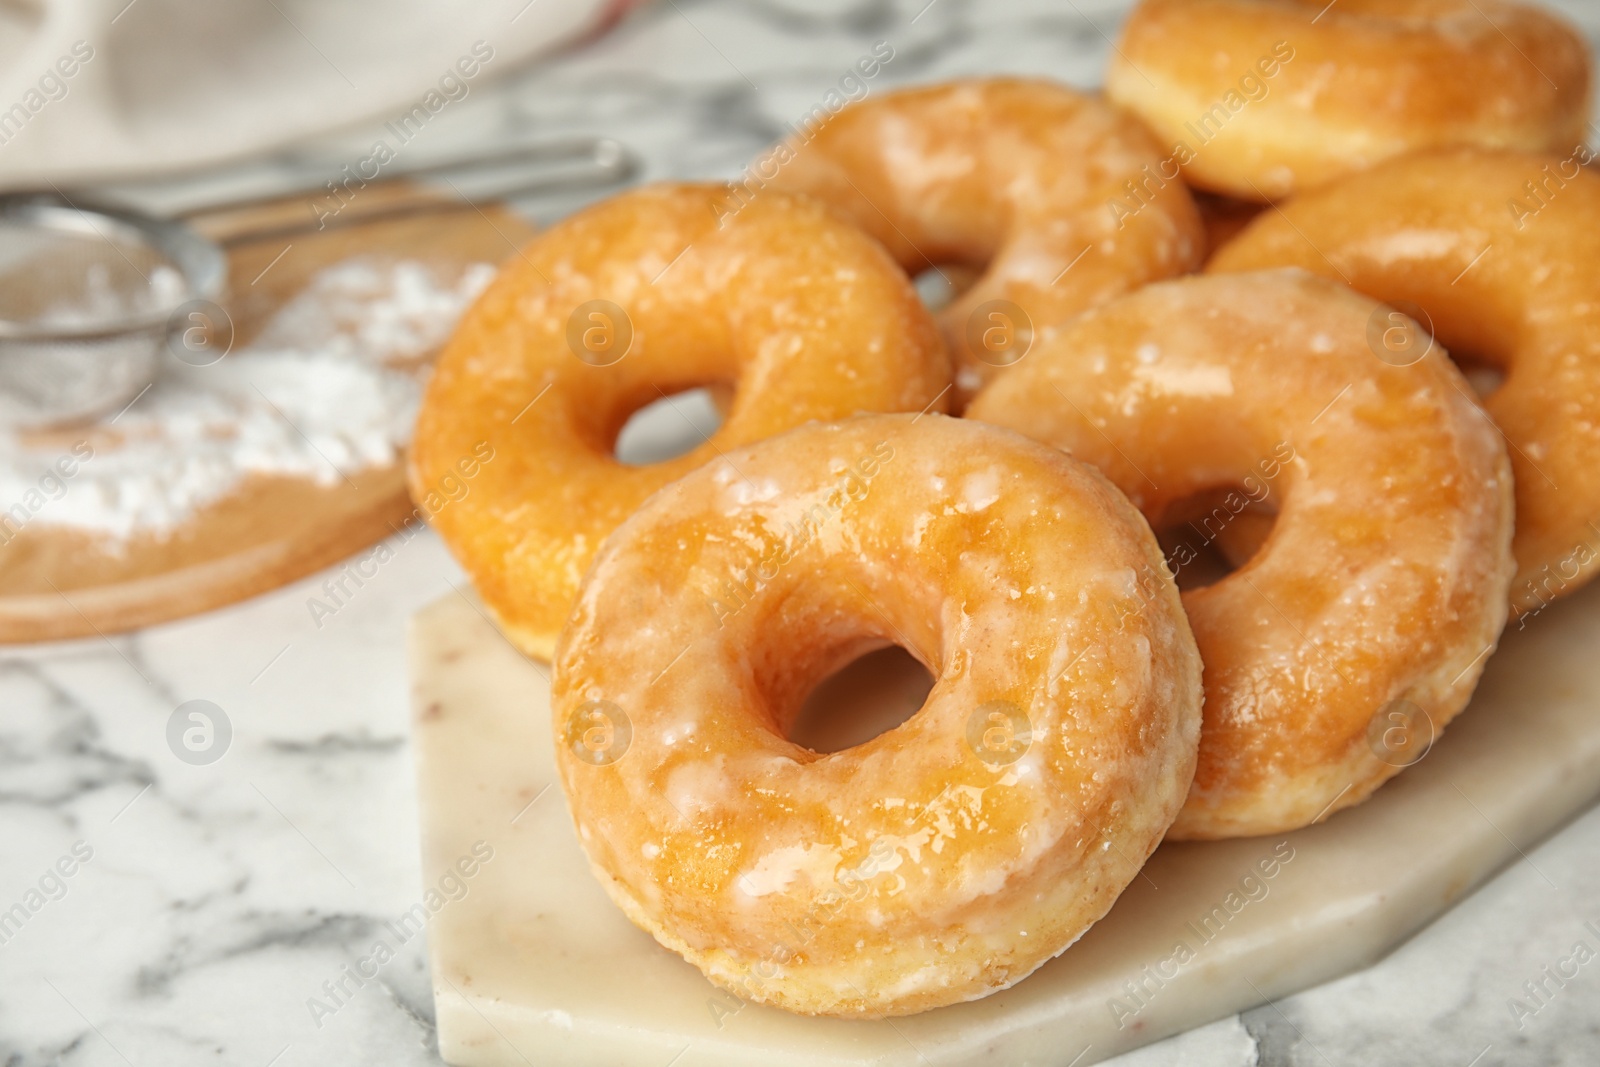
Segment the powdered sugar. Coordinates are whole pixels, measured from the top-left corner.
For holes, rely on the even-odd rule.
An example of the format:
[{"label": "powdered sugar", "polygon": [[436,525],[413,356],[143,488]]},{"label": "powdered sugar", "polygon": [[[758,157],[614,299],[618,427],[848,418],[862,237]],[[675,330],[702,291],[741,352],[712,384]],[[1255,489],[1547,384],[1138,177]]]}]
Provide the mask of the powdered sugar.
[{"label": "powdered sugar", "polygon": [[166,264],[158,264],[150,270],[144,286],[132,291],[115,284],[105,263],[91,263],[82,273],[82,291],[54,298],[30,321],[30,325],[56,327],[82,327],[99,326],[154,312],[160,313],[181,303],[187,290],[184,278],[176,269]]},{"label": "powdered sugar", "polygon": [[[81,430],[94,449],[61,494],[38,512],[37,523],[74,527],[123,539],[138,533],[168,533],[255,475],[288,476],[330,485],[360,470],[392,463],[409,438],[425,374],[413,364],[445,340],[458,317],[493,276],[486,263],[442,271],[414,261],[358,258],[327,268],[268,322],[255,342],[210,366],[194,367],[169,359],[156,383],[112,423]],[[0,509],[24,497],[63,449],[30,446],[18,435],[0,432]]]}]

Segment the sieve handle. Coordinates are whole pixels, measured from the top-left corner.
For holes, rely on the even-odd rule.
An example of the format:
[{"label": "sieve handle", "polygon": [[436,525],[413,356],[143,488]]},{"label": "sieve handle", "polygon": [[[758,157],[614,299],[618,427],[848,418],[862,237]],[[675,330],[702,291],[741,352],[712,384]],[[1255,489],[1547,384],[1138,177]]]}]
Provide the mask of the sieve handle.
[{"label": "sieve handle", "polygon": [[[513,196],[601,188],[624,183],[639,171],[638,157],[619,141],[601,137],[584,137],[522,145],[455,157],[443,161],[376,174],[370,180],[347,166],[339,179],[267,197],[255,196],[201,206],[179,215],[213,240],[225,245],[423,214],[475,209]],[[519,169],[505,184],[469,196],[458,191],[449,176],[469,177],[476,173],[513,165]],[[441,179],[448,188],[418,182],[432,178]]]}]

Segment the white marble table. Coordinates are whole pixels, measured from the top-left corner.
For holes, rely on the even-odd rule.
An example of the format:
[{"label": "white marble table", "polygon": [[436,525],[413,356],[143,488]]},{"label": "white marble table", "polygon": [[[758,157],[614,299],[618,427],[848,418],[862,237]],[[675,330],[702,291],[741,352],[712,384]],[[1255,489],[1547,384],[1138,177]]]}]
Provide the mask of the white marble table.
[{"label": "white marble table", "polygon": [[[316,622],[307,606],[326,574],[226,610],[124,637],[0,651],[0,1064],[192,1065],[437,1064],[424,940],[393,924],[423,896],[402,652],[406,616],[464,580],[436,540],[427,534],[405,543],[335,616]],[[589,48],[475,94],[428,135],[427,152],[518,136],[597,131],[622,138],[644,154],[647,177],[727,177],[816,100],[878,39],[892,42],[896,55],[873,87],[973,73],[1022,71],[1095,85],[1123,3],[828,2],[663,0]],[[1125,1056],[1118,1067],[1407,1064],[1428,1067],[1594,1063],[1600,1046],[1600,961],[1567,964],[1578,941],[1600,950],[1600,810],[1592,810],[1510,867],[1376,967]],[[209,765],[178,758],[167,737],[175,709],[195,699],[214,703],[232,727],[225,754]],[[248,175],[266,184],[310,173],[304,159],[359,159],[373,135],[360,130]],[[1600,38],[1600,4],[1562,0],[1562,8]],[[571,207],[571,201],[525,205],[546,218]],[[380,941],[395,958],[373,964]],[[1513,1016],[1512,998],[1538,1011]]]}]

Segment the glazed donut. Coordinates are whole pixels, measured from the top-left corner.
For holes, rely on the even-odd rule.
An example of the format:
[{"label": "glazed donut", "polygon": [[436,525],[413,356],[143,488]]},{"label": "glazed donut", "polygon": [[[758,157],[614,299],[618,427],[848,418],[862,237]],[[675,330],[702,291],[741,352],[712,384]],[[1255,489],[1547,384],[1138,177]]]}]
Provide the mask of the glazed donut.
[{"label": "glazed donut", "polygon": [[[858,412],[938,410],[948,400],[950,366],[936,326],[904,275],[876,243],[817,204],[774,193],[720,225],[712,210],[722,186],[666,184],[635,190],[583,211],[547,230],[510,262],[466,316],[439,360],[419,413],[409,468],[417,495],[454,476],[458,462],[489,452],[465,496],[437,511],[432,520],[510,640],[529,655],[548,659],[584,572],[601,541],[653,491],[729,449],[812,420],[838,419]],[[646,467],[624,466],[611,453],[618,432],[633,412],[650,401],[704,384],[733,386],[723,425],[690,453]]]},{"label": "glazed donut", "polygon": [[940,321],[956,361],[958,408],[989,376],[1025,355],[1029,345],[1081,311],[1152,281],[1197,269],[1206,244],[1194,204],[1174,170],[1164,178],[1158,173],[1162,153],[1142,125],[1092,97],[1043,81],[1004,78],[960,81],[867,99],[796,135],[750,167],[745,182],[729,189],[731,207],[760,198],[752,184],[821,197],[881,241],[909,272],[935,267],[978,268],[975,282],[940,311]]},{"label": "glazed donut", "polygon": [[[801,1013],[870,1017],[906,1014],[979,997],[1018,981],[1068,946],[1107,911],[1156,846],[1188,790],[1199,732],[1199,657],[1157,543],[1136,511],[1101,476],[1059,452],[998,428],[942,416],[878,415],[804,427],[717,459],[656,494],[603,544],[557,649],[552,702],[558,767],[582,844],[603,887],[634,922],[737,996]],[[924,706],[903,724],[855,747],[823,755],[785,739],[808,689],[865,650],[900,643],[937,678]]]},{"label": "glazed donut", "polygon": [[[1214,541],[1253,507],[1276,508],[1276,519],[1259,552],[1225,578],[1182,595],[1205,665],[1205,711],[1193,790],[1168,836],[1178,840],[1288,832],[1360,801],[1425,750],[1431,736],[1464,706],[1505,620],[1512,518],[1511,477],[1503,446],[1441,351],[1404,368],[1385,365],[1367,349],[1367,324],[1382,307],[1340,285],[1302,272],[1276,271],[1159,283],[1086,315],[976,397],[967,415],[1012,427],[1101,468],[1161,530],[1189,520],[1192,532]],[[1197,552],[1167,556],[1181,583]]]},{"label": "glazed donut", "polygon": [[1543,151],[1569,150],[1584,139],[1591,73],[1588,47],[1578,31],[1544,9],[1505,0],[1153,0],[1143,0],[1129,18],[1107,72],[1109,98],[1146,120],[1183,170],[1184,181],[1201,188],[1250,200],[1276,199],[1412,151],[1457,146]]},{"label": "glazed donut", "polygon": [[[1513,610],[1525,614],[1582,585],[1600,569],[1600,176],[1582,166],[1591,153],[1583,148],[1564,158],[1458,150],[1399,159],[1300,198],[1263,216],[1215,256],[1211,271],[1242,271],[1293,265],[1343,280],[1361,292],[1404,309],[1454,352],[1504,371],[1504,383],[1483,399],[1484,407],[1506,436],[1515,478],[1517,509],[1514,554],[1519,566],[1512,588]],[[1373,334],[1374,351],[1393,362],[1426,349],[1429,337],[1398,315],[1386,315]]]}]

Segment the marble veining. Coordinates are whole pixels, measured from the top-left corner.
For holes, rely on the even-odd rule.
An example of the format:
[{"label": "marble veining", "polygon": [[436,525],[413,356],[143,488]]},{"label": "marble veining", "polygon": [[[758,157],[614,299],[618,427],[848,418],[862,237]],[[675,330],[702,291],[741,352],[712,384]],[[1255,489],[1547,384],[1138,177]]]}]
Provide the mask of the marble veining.
[{"label": "marble veining", "polygon": [[[0,651],[0,1065],[162,1065],[437,1064],[424,941],[404,921],[438,878],[417,868],[418,832],[403,656],[404,618],[465,579],[429,534],[319,626],[309,609],[322,575],[228,609],[125,636]],[[1049,75],[1083,87],[1097,84],[1125,2],[1076,2],[667,0],[642,11],[593,45],[482,88],[428,131],[419,155],[497,140],[582,132],[615,135],[643,154],[647,178],[732,178],[757,151],[821,98],[862,52],[883,39],[896,53],[871,88],[993,72]],[[1591,1063],[1600,1041],[1600,961],[1556,982],[1547,977],[1600,920],[1600,810],[1590,810],[1373,968],[1113,1060],[1120,1067],[1274,1067],[1390,1063],[1448,1067]],[[228,189],[284,187],[333,175],[342,161],[364,155],[382,121],[228,175]],[[208,764],[168,738],[175,710],[200,699],[219,707],[232,730],[225,754]],[[216,181],[123,190],[153,206],[202,201]],[[1600,9],[1589,0],[1555,4],[1600,41]],[[520,202],[536,218],[558,217],[587,198],[577,195]]]}]

